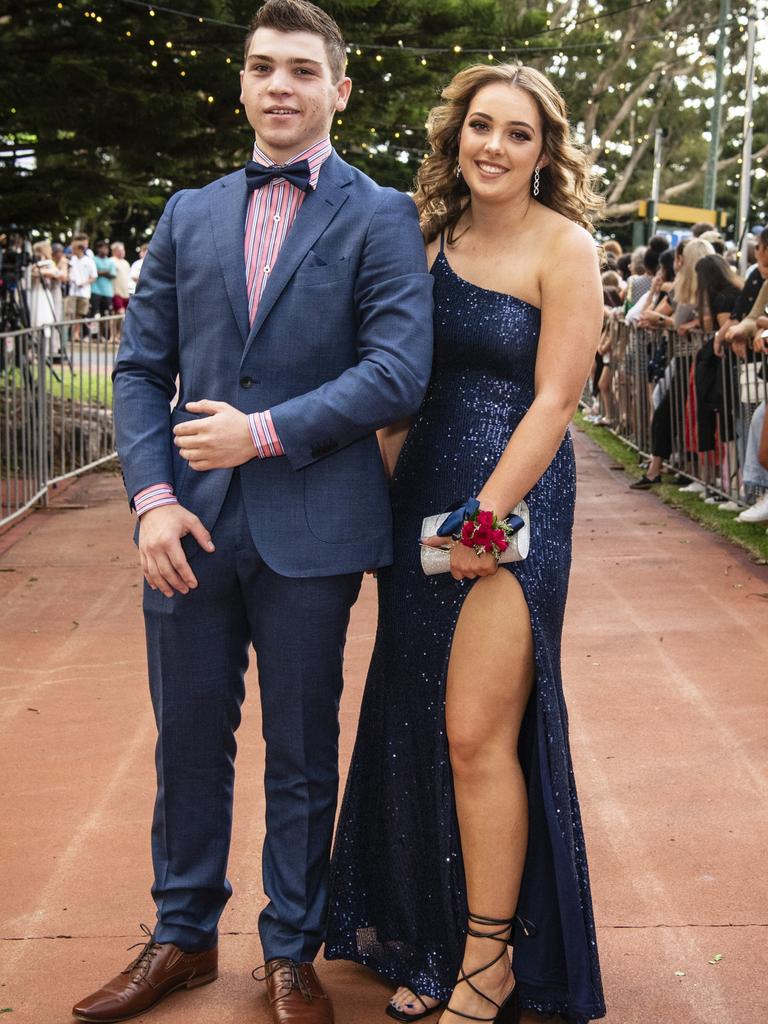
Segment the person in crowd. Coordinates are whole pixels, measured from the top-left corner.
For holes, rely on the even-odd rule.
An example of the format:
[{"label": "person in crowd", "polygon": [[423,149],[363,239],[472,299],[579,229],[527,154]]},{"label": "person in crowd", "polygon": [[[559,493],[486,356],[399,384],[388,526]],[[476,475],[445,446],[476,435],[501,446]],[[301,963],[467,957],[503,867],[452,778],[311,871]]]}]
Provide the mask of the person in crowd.
[{"label": "person in crowd", "polygon": [[648,248],[660,255],[665,251],[669,249],[669,240],[665,235],[658,234],[651,237],[648,242]]},{"label": "person in crowd", "polygon": [[69,264],[69,293],[64,303],[65,313],[68,319],[77,321],[72,328],[72,340],[79,340],[81,336],[81,322],[87,315],[90,307],[92,286],[96,282],[98,274],[94,260],[88,253],[88,237],[80,232],[72,237]]},{"label": "person in crowd", "polygon": [[639,246],[633,252],[630,267],[630,274],[627,284],[627,289],[625,301],[626,309],[630,309],[649,291],[655,269],[650,274],[646,268],[645,259],[647,247]]},{"label": "person in crowd", "polygon": [[650,281],[650,286],[626,312],[625,319],[627,323],[636,323],[641,317],[643,312],[656,296],[654,289],[660,261],[660,252],[649,244],[643,255],[643,271]]},{"label": "person in crowd", "polygon": [[615,271],[608,271],[601,275],[603,290],[604,320],[602,333],[596,356],[592,379],[592,393],[597,399],[598,403],[595,415],[586,418],[597,425],[612,426],[615,420],[615,406],[613,392],[612,348],[614,333],[614,313],[623,308],[623,298],[620,277]]},{"label": "person in crowd", "polygon": [[[435,365],[425,403],[413,422],[383,434],[384,462],[393,467],[394,565],[379,573],[379,624],[335,847],[326,956],[361,961],[400,985],[386,1012],[399,1021],[417,1020],[447,1000],[441,1022],[477,1020],[511,1023],[540,1010],[584,1021],[604,1014],[582,829],[570,767],[559,652],[571,543],[575,469],[567,426],[580,397],[602,328],[603,300],[596,248],[588,230],[590,212],[598,206],[585,157],[572,143],[563,100],[549,80],[531,67],[502,65],[466,67],[451,82],[427,122],[432,153],[420,167],[415,195],[435,282]],[[498,529],[524,497],[530,512],[531,544],[526,560],[500,563],[491,543],[473,548],[478,529]],[[425,535],[429,552],[446,558],[445,573],[425,575],[416,542],[424,517],[454,508],[439,537]],[[506,948],[514,950],[512,973]]]},{"label": "person in crowd", "polygon": [[[60,292],[60,273],[52,258],[52,250],[50,241],[44,240],[34,243],[32,247],[31,284],[29,299],[30,326],[34,328],[47,328],[56,321],[56,305],[54,292]],[[46,333],[50,339],[51,333],[49,328]]]},{"label": "person in crowd", "polygon": [[[696,265],[698,304],[698,323],[707,336],[696,354],[694,366],[695,398],[695,419],[692,426],[698,458],[699,476],[706,474],[711,483],[720,455],[719,445],[730,442],[735,439],[735,417],[731,402],[724,399],[724,387],[731,395],[734,391],[730,364],[723,364],[715,350],[714,335],[730,319],[743,285],[743,280],[730,266],[724,256],[715,253],[701,258]],[[706,499],[711,503],[718,503],[721,508],[734,508],[734,503],[728,502],[724,505],[718,494]]]},{"label": "person in crowd", "polygon": [[139,246],[138,253],[138,257],[130,266],[130,294],[133,294],[137,285],[145,257],[149,248],[148,243],[143,243]]},{"label": "person in crowd", "polygon": [[747,347],[753,336],[753,331],[746,332],[743,337],[733,330],[750,312],[756,301],[764,282],[768,277],[768,228],[764,228],[756,238],[754,257],[755,265],[748,274],[745,283],[729,317],[717,332],[715,339],[715,350],[718,355],[722,354],[723,346],[731,345],[735,353],[742,359],[747,356]]},{"label": "person in crowd", "polygon": [[110,247],[111,254],[115,269],[113,304],[114,313],[125,314],[131,292],[130,265],[126,259],[126,252],[124,244],[119,241],[114,241]]},{"label": "person in crowd", "polygon": [[698,222],[692,226],[691,231],[692,238],[699,238],[706,233],[714,231],[714,225],[706,222]]},{"label": "person in crowd", "polygon": [[69,278],[69,260],[65,253],[63,244],[55,241],[51,246],[52,260],[58,273],[58,288],[54,290],[54,300],[56,321],[60,322],[64,317],[64,299],[67,293]]},{"label": "person in crowd", "polygon": [[710,242],[714,250],[715,254],[725,257],[727,252],[727,248],[726,243],[721,234],[715,230],[711,230],[703,233],[699,236],[703,240]]},{"label": "person in crowd", "polygon": [[[171,992],[213,982],[218,970],[218,922],[233,889],[226,875],[232,819],[236,740],[251,646],[257,653],[265,748],[266,834],[261,862],[266,901],[258,921],[272,1024],[333,1024],[333,1009],[312,964],[325,938],[330,853],[338,790],[338,717],[346,627],[365,572],[392,561],[392,513],[376,430],[416,413],[426,391],[432,359],[432,290],[415,207],[411,197],[378,185],[334,152],[329,129],[351,98],[344,38],[330,15],[307,0],[269,0],[256,11],[245,40],[240,99],[253,130],[253,160],[203,187],[172,195],[156,228],[126,319],[113,377],[116,438],[129,501],[137,513],[151,694],[158,726],[157,793],[152,839],[157,924],[133,965],[75,1006],[75,1017],[101,1024],[143,1015]],[[212,1003],[209,1019],[232,1016]]]},{"label": "person in crowd", "polygon": [[[105,240],[97,241],[94,261],[97,272],[97,278],[92,286],[91,295],[91,315],[95,318],[101,319],[109,316],[113,312],[114,283],[117,273],[115,262],[109,253],[109,243]],[[109,333],[106,323],[99,323],[99,340],[107,340]]]},{"label": "person in crowd", "polygon": [[698,320],[702,329],[709,332],[717,332],[732,320],[734,310],[744,284],[743,280],[729,265],[722,255],[716,253],[702,257],[697,263],[695,269],[697,277]]},{"label": "person in crowd", "polygon": [[[705,256],[714,254],[711,244],[696,237],[677,244],[677,257],[678,269],[673,288],[654,310],[646,310],[645,320],[649,325],[666,327],[684,335],[697,324],[698,302],[696,264]],[[685,366],[671,360],[657,386],[661,394],[651,419],[651,459],[647,470],[641,477],[630,485],[631,489],[643,490],[661,482],[661,471],[663,464],[671,455],[673,434],[672,425],[673,417],[684,420],[687,390],[679,381],[673,386],[673,377],[678,377]],[[695,490],[702,491],[704,486],[697,483]]]},{"label": "person in crowd", "polygon": [[[756,266],[756,251],[758,239],[754,236],[747,237],[747,266],[746,275],[748,278]],[[739,251],[734,243],[732,254],[738,261],[739,258]]]},{"label": "person in crowd", "polygon": [[617,262],[623,251],[621,244],[614,239],[609,239],[602,243],[602,249],[604,269],[612,271],[616,269]]},{"label": "person in crowd", "polygon": [[743,469],[743,479],[747,493],[753,496],[753,503],[737,516],[737,520],[744,523],[768,522],[768,417],[766,413],[766,400],[759,403],[752,416],[749,429]]},{"label": "person in crowd", "polygon": [[626,285],[631,274],[632,255],[624,253],[616,261],[615,269],[620,275],[626,291]]}]

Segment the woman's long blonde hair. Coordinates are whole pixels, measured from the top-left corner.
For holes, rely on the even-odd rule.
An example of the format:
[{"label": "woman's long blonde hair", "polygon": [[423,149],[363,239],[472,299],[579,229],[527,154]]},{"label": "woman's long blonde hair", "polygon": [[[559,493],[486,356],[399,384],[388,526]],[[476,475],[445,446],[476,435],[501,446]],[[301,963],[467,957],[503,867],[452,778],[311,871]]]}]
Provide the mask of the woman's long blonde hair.
[{"label": "woman's long blonde hair", "polygon": [[592,173],[585,153],[573,142],[564,100],[552,83],[536,69],[516,64],[474,65],[459,72],[443,91],[442,98],[445,102],[433,108],[428,116],[427,135],[432,151],[417,172],[415,198],[425,239],[428,243],[447,227],[449,243],[453,241],[453,229],[469,201],[469,190],[463,178],[456,176],[460,133],[474,95],[484,86],[500,82],[521,88],[531,95],[540,113],[543,132],[542,155],[549,156],[549,163],[541,169],[538,201],[591,231],[593,218],[602,209],[603,199],[591,186]]},{"label": "woman's long blonde hair", "polygon": [[700,259],[708,255],[714,254],[714,248],[708,241],[698,238],[692,238],[686,241],[682,254],[681,267],[675,279],[674,286],[675,300],[679,303],[696,305],[698,300],[698,282],[695,268]]}]

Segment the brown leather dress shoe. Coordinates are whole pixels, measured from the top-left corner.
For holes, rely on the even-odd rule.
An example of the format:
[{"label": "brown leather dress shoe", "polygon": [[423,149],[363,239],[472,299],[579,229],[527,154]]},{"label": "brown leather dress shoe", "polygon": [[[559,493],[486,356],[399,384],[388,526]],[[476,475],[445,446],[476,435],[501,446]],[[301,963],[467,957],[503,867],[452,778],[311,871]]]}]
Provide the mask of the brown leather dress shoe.
[{"label": "brown leather dress shoe", "polygon": [[218,947],[199,953],[186,953],[173,943],[156,943],[151,936],[139,955],[123,971],[104,986],[75,1005],[72,1012],[77,1019],[96,1024],[112,1024],[143,1014],[172,992],[181,988],[191,989],[214,981],[217,977]]},{"label": "brown leather dress shoe", "polygon": [[[279,958],[268,961],[264,966],[264,978],[260,979],[266,981],[272,1019],[275,1024],[333,1024],[334,1018],[332,1005],[330,999],[323,989],[311,963],[298,963],[286,958]],[[259,977],[255,970],[254,977]]]}]

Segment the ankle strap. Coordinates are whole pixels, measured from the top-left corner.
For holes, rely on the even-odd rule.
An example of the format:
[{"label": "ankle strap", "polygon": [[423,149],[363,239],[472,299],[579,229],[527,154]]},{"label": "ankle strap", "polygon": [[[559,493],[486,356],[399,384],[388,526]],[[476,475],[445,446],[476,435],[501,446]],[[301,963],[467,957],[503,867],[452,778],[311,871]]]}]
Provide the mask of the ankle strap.
[{"label": "ankle strap", "polygon": [[[534,937],[537,933],[537,928],[533,923],[517,914],[508,919],[498,919],[477,915],[469,910],[468,915],[469,924],[467,930],[467,934],[473,937],[495,939],[499,941],[505,940],[505,933],[511,930],[517,922],[526,937]],[[482,931],[472,925],[483,925],[487,929]]]}]

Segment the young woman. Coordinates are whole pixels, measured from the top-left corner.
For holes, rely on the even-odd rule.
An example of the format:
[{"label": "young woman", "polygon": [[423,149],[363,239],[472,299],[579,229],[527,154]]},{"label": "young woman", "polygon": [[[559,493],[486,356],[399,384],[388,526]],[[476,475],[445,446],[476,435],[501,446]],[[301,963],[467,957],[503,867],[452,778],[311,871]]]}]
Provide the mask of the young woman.
[{"label": "young woman", "polygon": [[[567,719],[560,674],[560,639],[570,563],[575,477],[568,425],[581,394],[601,332],[603,301],[596,247],[589,231],[589,213],[599,207],[584,156],[572,145],[563,100],[545,76],[525,66],[473,66],[456,75],[428,120],[432,154],[420,168],[416,198],[435,282],[435,364],[424,405],[409,428],[389,429],[382,438],[385,463],[394,469],[395,564],[379,573],[379,627],[335,849],[326,957],[356,959],[401,985],[386,1011],[398,1020],[415,1020],[445,1001],[442,1024],[460,1024],[461,1019],[516,1022],[523,1008],[585,1021],[604,1014],[585,850],[568,745]],[[422,518],[455,507],[467,522],[486,512],[503,521],[524,497],[530,510],[531,548],[525,561],[502,564],[490,553],[449,538],[426,538],[435,547],[450,543],[450,572],[427,577],[419,566]],[[512,971],[506,945],[515,947]]]},{"label": "young woman", "polygon": [[[677,244],[674,287],[654,309],[646,310],[640,321],[640,326],[661,327],[674,330],[682,336],[698,326],[698,281],[695,267],[702,258],[715,254],[711,244],[698,238],[693,238]],[[674,358],[667,367],[664,377],[666,384],[663,394],[653,413],[651,424],[652,457],[648,469],[637,481],[630,485],[630,489],[648,489],[661,481],[661,467],[671,456],[673,444],[673,422],[685,423],[686,386],[678,375],[690,373],[690,367],[680,366]],[[703,489],[701,484],[694,483],[683,489]],[[674,378],[677,385],[671,386]]]}]

